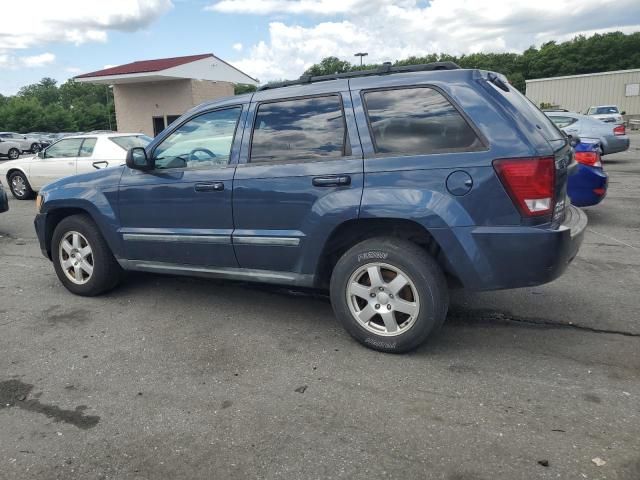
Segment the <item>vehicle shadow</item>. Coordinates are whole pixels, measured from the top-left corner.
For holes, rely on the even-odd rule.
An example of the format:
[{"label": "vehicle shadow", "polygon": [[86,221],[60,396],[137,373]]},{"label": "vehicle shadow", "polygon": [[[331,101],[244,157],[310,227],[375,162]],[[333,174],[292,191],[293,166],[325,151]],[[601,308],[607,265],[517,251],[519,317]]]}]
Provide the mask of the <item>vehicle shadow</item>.
[{"label": "vehicle shadow", "polygon": [[[365,348],[349,337],[335,318],[328,297],[325,293],[277,286],[184,277],[161,276],[143,273],[131,273],[121,287],[106,295],[117,302],[126,299],[153,298],[157,300],[147,309],[150,315],[156,310],[167,314],[173,310],[182,328],[203,331],[212,325],[187,315],[189,309],[205,314],[210,311],[226,310],[237,331],[259,332],[285,352],[299,354],[315,349],[351,351],[362,355],[383,355]],[[492,310],[479,303],[472,307],[460,305],[453,301],[445,325],[416,350],[400,357],[422,364],[426,362],[450,362],[453,374],[474,374],[483,368],[509,357],[519,368],[525,368],[525,363],[536,362],[570,361],[577,365],[589,367],[605,364],[609,375],[622,379],[640,377],[640,359],[629,360],[635,347],[630,338],[618,335],[595,332],[563,324],[555,319],[518,317],[494,305]],[[612,344],[616,350],[619,354],[611,355]],[[398,357],[391,355],[389,361],[398,361]],[[500,368],[511,368],[501,363]],[[227,349],[234,345],[224,344]]]}]

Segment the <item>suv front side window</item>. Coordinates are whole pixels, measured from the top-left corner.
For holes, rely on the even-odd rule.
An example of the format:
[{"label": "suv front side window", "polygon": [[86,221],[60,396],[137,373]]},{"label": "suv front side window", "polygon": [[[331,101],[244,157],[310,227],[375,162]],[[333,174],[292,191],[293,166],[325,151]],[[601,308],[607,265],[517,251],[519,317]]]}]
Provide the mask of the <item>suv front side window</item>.
[{"label": "suv front side window", "polygon": [[484,147],[478,136],[458,111],[443,95],[433,88],[417,87],[365,92],[364,99],[368,119],[376,153],[403,155],[415,155],[459,151],[473,151]]},{"label": "suv front side window", "polygon": [[327,159],[336,159],[350,154],[347,138],[344,114],[340,97],[335,95],[272,102],[259,105],[254,125],[251,150],[251,162]]},{"label": "suv front side window", "polygon": [[241,111],[240,107],[208,112],[191,119],[182,125],[161,142],[154,151],[155,169],[190,168],[207,168],[227,165],[228,164],[236,128]]}]

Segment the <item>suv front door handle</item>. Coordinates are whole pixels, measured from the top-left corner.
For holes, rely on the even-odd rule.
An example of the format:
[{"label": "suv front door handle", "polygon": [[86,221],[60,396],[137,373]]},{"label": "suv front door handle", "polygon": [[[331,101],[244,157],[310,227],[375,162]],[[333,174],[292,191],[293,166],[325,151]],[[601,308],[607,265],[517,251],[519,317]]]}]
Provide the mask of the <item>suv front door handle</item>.
[{"label": "suv front door handle", "polygon": [[342,186],[350,185],[351,181],[351,177],[346,175],[339,176],[314,177],[312,181],[313,186],[321,187]]},{"label": "suv front door handle", "polygon": [[197,192],[215,192],[224,190],[224,182],[214,182],[212,183],[196,183],[193,189]]}]

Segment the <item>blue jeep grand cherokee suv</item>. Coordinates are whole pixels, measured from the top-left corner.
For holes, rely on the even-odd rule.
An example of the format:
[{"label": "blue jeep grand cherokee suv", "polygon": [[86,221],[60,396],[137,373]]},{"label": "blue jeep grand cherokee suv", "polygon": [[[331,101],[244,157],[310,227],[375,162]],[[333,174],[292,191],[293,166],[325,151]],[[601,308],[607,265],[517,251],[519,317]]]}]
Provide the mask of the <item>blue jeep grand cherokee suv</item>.
[{"label": "blue jeep grand cherokee suv", "polygon": [[444,63],[415,67],[401,67],[297,80],[201,105],[183,115],[144,149],[129,150],[127,165],[63,179],[41,189],[35,225],[43,253],[52,260],[60,281],[74,294],[94,296],[117,285],[123,270],[216,277],[328,289],[336,316],[352,336],[370,348],[399,353],[419,346],[446,318],[450,284],[476,290],[512,288],[547,283],[560,275],[579,250],[587,218],[566,200],[567,177],[572,157],[569,143],[553,123],[500,75]]}]

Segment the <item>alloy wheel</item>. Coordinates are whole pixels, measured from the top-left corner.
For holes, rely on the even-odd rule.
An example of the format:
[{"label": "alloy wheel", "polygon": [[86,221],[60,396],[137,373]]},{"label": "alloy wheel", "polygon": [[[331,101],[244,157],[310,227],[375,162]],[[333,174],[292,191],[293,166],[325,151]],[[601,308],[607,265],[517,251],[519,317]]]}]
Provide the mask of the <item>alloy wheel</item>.
[{"label": "alloy wheel", "polygon": [[397,336],[407,331],[414,325],[420,310],[420,303],[417,290],[413,282],[407,274],[397,267],[384,263],[369,263],[358,268],[351,276],[347,284],[346,292],[347,302],[351,313],[357,322],[364,328],[374,334],[384,336]]},{"label": "alloy wheel", "polygon": [[27,186],[24,178],[20,175],[15,175],[11,180],[11,185],[13,193],[18,197],[21,198],[25,196],[27,190]]},{"label": "alloy wheel", "polygon": [[92,278],[94,267],[93,251],[85,236],[76,231],[69,231],[62,238],[59,245],[59,262],[67,278],[74,283],[80,285],[86,284]]}]

